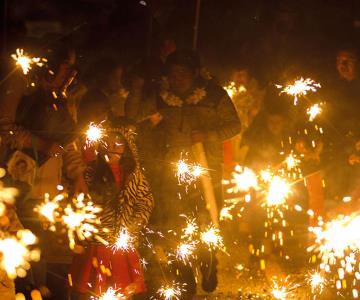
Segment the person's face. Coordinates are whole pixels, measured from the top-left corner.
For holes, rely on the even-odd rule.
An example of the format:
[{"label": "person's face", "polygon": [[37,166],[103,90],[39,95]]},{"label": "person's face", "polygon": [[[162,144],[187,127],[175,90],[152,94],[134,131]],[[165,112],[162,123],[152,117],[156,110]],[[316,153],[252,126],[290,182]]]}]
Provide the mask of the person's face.
[{"label": "person's face", "polygon": [[174,65],[170,67],[169,77],[169,81],[170,87],[176,94],[180,94],[181,95],[189,91],[191,88],[194,82],[195,78],[195,72],[193,71],[189,68],[185,66],[178,65]]},{"label": "person's face", "polygon": [[241,69],[243,70],[238,70],[233,73],[232,76],[231,80],[237,84],[238,85],[243,86],[247,86],[250,80],[250,77],[248,71],[245,69]]},{"label": "person's face", "polygon": [[284,125],[284,118],[280,115],[268,115],[267,120],[267,126],[269,131],[274,135],[279,135],[282,133]]},{"label": "person's face", "polygon": [[125,140],[110,136],[107,140],[106,142],[107,146],[107,153],[109,160],[110,163],[118,161],[124,153],[125,152],[126,144]]},{"label": "person's face", "polygon": [[343,51],[338,53],[336,60],[336,66],[340,77],[345,80],[350,81],[354,80],[356,78],[357,64],[357,59],[356,55],[348,51]]}]

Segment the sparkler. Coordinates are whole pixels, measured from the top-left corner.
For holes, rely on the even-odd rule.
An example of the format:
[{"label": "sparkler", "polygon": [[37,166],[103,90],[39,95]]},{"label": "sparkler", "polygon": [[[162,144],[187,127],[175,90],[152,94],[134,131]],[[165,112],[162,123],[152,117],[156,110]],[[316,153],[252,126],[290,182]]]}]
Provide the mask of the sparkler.
[{"label": "sparkler", "polygon": [[185,286],[178,283],[174,282],[170,285],[165,285],[161,287],[158,291],[158,294],[165,300],[179,300],[182,294],[185,290],[184,287]]},{"label": "sparkler", "polygon": [[274,298],[280,300],[286,300],[289,295],[291,295],[291,292],[298,287],[298,285],[289,283],[288,281],[289,277],[285,277],[287,278],[278,281],[277,282],[275,277],[272,281],[273,281],[272,289],[271,293]]},{"label": "sparkler", "polygon": [[295,168],[299,165],[301,161],[297,158],[296,157],[292,152],[285,160],[286,165],[288,170],[290,170]]},{"label": "sparkler", "polygon": [[242,85],[241,85],[238,87],[237,88],[235,81],[234,83],[233,81],[229,83],[229,85],[224,87],[224,88],[228,94],[230,98],[232,98],[236,96],[241,93],[246,92],[246,88]]},{"label": "sparkler", "polygon": [[113,250],[116,251],[122,250],[123,251],[128,252],[132,250],[134,250],[135,237],[131,235],[129,231],[125,228],[121,229],[117,238],[116,241],[112,247]]},{"label": "sparkler", "polygon": [[99,298],[95,298],[93,297],[90,299],[97,300],[124,300],[126,299],[125,295],[121,293],[117,290],[113,289],[115,288],[109,287],[107,291],[102,294],[101,294]]},{"label": "sparkler", "polygon": [[322,109],[322,103],[317,103],[308,108],[306,112],[309,117],[309,121],[312,122],[320,113],[321,115]]},{"label": "sparkler", "polygon": [[187,243],[182,243],[179,245],[178,246],[176,250],[176,258],[180,260],[185,264],[186,264],[190,263],[190,259],[196,257],[194,256],[194,252],[196,249],[197,243],[196,241],[192,241]]},{"label": "sparkler", "polygon": [[312,272],[307,275],[307,283],[310,285],[312,293],[315,294],[321,294],[323,291],[327,283],[327,281],[325,277],[319,272]]},{"label": "sparkler", "polygon": [[316,92],[318,88],[321,88],[321,85],[313,80],[309,78],[305,79],[301,77],[301,78],[296,80],[291,84],[288,85],[284,87],[281,85],[276,85],[277,88],[282,89],[280,93],[280,94],[285,93],[294,97],[294,105],[297,105],[298,99],[301,96],[305,96],[309,92]]},{"label": "sparkler", "polygon": [[210,250],[211,248],[212,250],[216,249],[222,249],[226,248],[224,246],[222,237],[221,237],[219,229],[215,228],[214,225],[210,225],[205,231],[200,234],[200,238],[202,242],[208,246]]},{"label": "sparkler", "polygon": [[[314,245],[308,248],[308,251],[314,251],[321,258],[320,269],[328,273],[336,272],[335,275],[337,289],[347,289],[345,276],[350,277],[353,282],[354,287],[358,279],[360,279],[359,268],[359,259],[358,254],[360,247],[360,233],[358,229],[360,224],[360,217],[357,213],[349,216],[339,216],[335,219],[326,223],[320,222],[318,227],[310,227],[309,231],[313,233],[316,237]],[[353,292],[358,290],[353,289],[352,294]]]},{"label": "sparkler", "polygon": [[244,192],[248,191],[252,188],[255,188],[254,189],[258,187],[258,182],[256,174],[250,169],[246,167],[244,168],[238,165],[237,165],[234,172],[232,173],[232,177],[233,177],[230,181],[230,183],[234,184],[235,186],[228,189],[227,192],[230,193],[238,193],[239,191]]},{"label": "sparkler", "polygon": [[267,206],[278,206],[284,204],[288,195],[290,192],[290,187],[288,183],[283,179],[278,176],[274,176],[271,181],[269,187],[268,194],[266,198],[266,202]]},{"label": "sparkler", "polygon": [[104,137],[106,136],[106,132],[102,124],[103,124],[104,121],[103,121],[98,124],[96,124],[93,122],[90,123],[86,132],[86,146],[90,147],[97,143],[101,142]]},{"label": "sparkler", "polygon": [[68,229],[69,247],[74,250],[75,242],[75,234],[80,240],[84,240],[90,238],[94,234],[98,233],[97,225],[100,224],[100,220],[98,219],[97,215],[101,210],[101,208],[94,206],[91,201],[84,203],[84,194],[80,194],[76,199],[75,197],[75,204],[74,202],[75,210],[69,203],[64,210],[64,215],[62,216],[62,220],[65,225]]},{"label": "sparkler", "polygon": [[203,174],[205,170],[200,166],[196,164],[189,164],[184,160],[179,160],[177,164],[177,170],[176,175],[178,179],[179,184],[191,185],[194,182]]},{"label": "sparkler", "polygon": [[199,228],[196,222],[196,219],[191,219],[186,217],[186,221],[187,221],[186,227],[182,230],[183,234],[184,235],[180,238],[186,238],[190,239],[198,233],[198,230]]},{"label": "sparkler", "polygon": [[42,67],[47,60],[43,58],[33,57],[28,56],[24,51],[23,49],[16,49],[16,53],[11,55],[11,56],[15,61],[17,66],[19,66],[22,70],[25,75],[32,69],[32,65],[36,65],[37,66]]},{"label": "sparkler", "polygon": [[24,277],[26,276],[26,272],[30,267],[29,261],[38,261],[40,257],[40,252],[38,249],[30,250],[29,247],[37,243],[37,238],[28,230],[19,230],[16,236],[12,236],[6,237],[0,240],[0,251],[1,255],[0,262],[1,267],[5,270],[8,276],[13,279],[17,277],[17,276]]}]

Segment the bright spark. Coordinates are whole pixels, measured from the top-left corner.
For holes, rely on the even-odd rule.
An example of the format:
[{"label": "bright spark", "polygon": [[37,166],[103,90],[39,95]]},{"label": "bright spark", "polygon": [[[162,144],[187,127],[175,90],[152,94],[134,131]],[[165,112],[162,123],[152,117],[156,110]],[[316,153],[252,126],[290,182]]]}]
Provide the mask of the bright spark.
[{"label": "bright spark", "polygon": [[246,167],[244,168],[240,166],[235,166],[235,170],[232,174],[232,178],[230,182],[235,185],[235,186],[228,189],[227,192],[229,193],[233,193],[244,192],[248,191],[252,188],[256,188],[258,187],[258,183],[256,174],[250,169]]},{"label": "bright spark", "polygon": [[172,285],[165,285],[161,287],[158,291],[158,294],[165,300],[179,300],[181,296],[183,291],[185,291],[184,287],[181,284],[174,282],[173,281]]},{"label": "bright spark", "polygon": [[291,84],[288,85],[284,87],[281,85],[276,85],[277,88],[282,89],[280,93],[280,94],[285,93],[294,97],[294,105],[297,105],[298,99],[301,96],[305,96],[309,92],[316,92],[318,88],[321,88],[321,85],[313,80],[309,78],[305,79],[301,77],[301,78],[296,80]]},{"label": "bright spark", "polygon": [[116,241],[112,247],[113,250],[115,251],[119,251],[119,250],[127,252],[133,250],[134,250],[135,237],[131,235],[129,231],[125,228],[121,229],[116,240]]},{"label": "bright spark", "polygon": [[187,242],[179,244],[176,250],[176,258],[186,264],[190,263],[191,258],[194,258],[194,252],[196,249],[196,245],[198,244],[194,241],[190,241],[192,242],[185,243]]},{"label": "bright spark", "polygon": [[202,242],[206,244],[209,248],[210,249],[222,249],[226,248],[224,246],[222,237],[221,237],[219,229],[215,228],[213,225],[210,225],[207,229],[207,230],[201,233],[200,236]]},{"label": "bright spark", "polygon": [[191,185],[194,182],[202,175],[204,174],[205,170],[200,166],[196,164],[189,164],[184,160],[179,160],[177,164],[176,175],[178,179],[179,184]]},{"label": "bright spark", "polygon": [[96,124],[92,122],[91,122],[88,127],[87,131],[86,132],[86,144],[87,146],[91,146],[101,141],[106,135],[105,129],[103,128],[102,124],[103,122]]},{"label": "bright spark", "polygon": [[31,70],[33,64],[41,67],[44,65],[45,59],[36,57],[31,57],[27,55],[26,54],[23,49],[16,49],[16,53],[11,55],[11,56],[15,61],[17,66],[19,66],[22,70],[25,75]]},{"label": "bright spark", "polygon": [[199,228],[197,224],[195,219],[190,219],[186,217],[187,223],[186,222],[186,227],[182,230],[183,234],[182,238],[190,238],[190,239],[197,234]]},{"label": "bright spark", "polygon": [[298,159],[296,157],[292,152],[285,160],[286,165],[288,170],[289,170],[293,169],[299,165],[301,161]]},{"label": "bright spark", "polygon": [[8,276],[13,279],[19,276],[24,277],[26,276],[26,272],[30,267],[30,261],[38,261],[40,257],[40,251],[36,249],[37,250],[31,250],[27,248],[33,245],[37,242],[37,238],[28,230],[19,230],[16,237],[14,236],[6,237],[0,240],[0,251],[1,255],[0,262],[1,267],[5,270]]},{"label": "bright spark", "polygon": [[288,183],[283,179],[278,176],[274,176],[271,181],[270,184],[266,201],[268,207],[269,206],[278,206],[284,204],[288,195],[290,192],[290,187]]},{"label": "bright spark", "polygon": [[323,277],[321,273],[317,272],[312,272],[307,275],[307,281],[311,288],[312,292],[312,293],[321,294],[323,291],[327,283],[327,280]]},{"label": "bright spark", "polygon": [[62,220],[65,225],[68,229],[69,246],[72,250],[75,245],[75,233],[81,241],[90,238],[94,234],[98,233],[97,225],[101,222],[97,216],[97,215],[101,210],[101,208],[94,206],[92,202],[88,201],[86,204],[84,201],[84,194],[80,194],[77,198],[75,198],[74,208],[69,204],[65,207],[64,211],[64,215],[62,216]]},{"label": "bright spark", "polygon": [[322,103],[317,103],[308,108],[306,112],[309,117],[309,121],[312,122],[322,111],[322,106],[321,108]]},{"label": "bright spark", "polygon": [[238,94],[246,92],[246,90],[245,86],[241,85],[238,87],[235,82],[234,83],[233,81],[229,83],[229,85],[224,87],[224,88],[228,94],[231,99],[232,97],[232,99],[238,95]]}]

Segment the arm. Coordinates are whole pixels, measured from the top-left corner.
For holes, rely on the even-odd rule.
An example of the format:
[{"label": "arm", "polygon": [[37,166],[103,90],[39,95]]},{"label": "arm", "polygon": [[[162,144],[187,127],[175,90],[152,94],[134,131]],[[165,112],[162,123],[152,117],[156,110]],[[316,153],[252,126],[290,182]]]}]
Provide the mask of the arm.
[{"label": "arm", "polygon": [[219,120],[219,125],[217,129],[212,131],[208,132],[208,141],[223,141],[231,138],[239,133],[241,129],[241,124],[239,120],[234,106],[229,96],[226,93],[221,99],[218,105],[217,109]]},{"label": "arm", "polygon": [[124,198],[121,204],[122,206],[122,225],[124,225],[134,232],[136,232],[148,223],[154,204],[154,200],[148,184],[142,172],[139,170],[134,173],[134,178],[129,182],[125,191]]}]

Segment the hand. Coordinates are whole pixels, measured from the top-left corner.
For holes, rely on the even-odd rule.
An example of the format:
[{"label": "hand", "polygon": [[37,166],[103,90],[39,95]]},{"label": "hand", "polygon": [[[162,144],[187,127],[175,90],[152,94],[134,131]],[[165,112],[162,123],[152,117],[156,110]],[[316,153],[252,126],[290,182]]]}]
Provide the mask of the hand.
[{"label": "hand", "polygon": [[49,147],[47,151],[50,156],[57,156],[63,154],[64,150],[60,145],[56,143],[52,143],[50,147]]},{"label": "hand", "polygon": [[77,194],[83,193],[86,194],[88,193],[88,187],[84,178],[82,174],[81,176],[77,177],[74,181],[74,193]]},{"label": "hand", "polygon": [[155,126],[157,125],[162,121],[163,117],[159,112],[158,112],[154,114],[149,117],[150,121],[154,127]]},{"label": "hand", "polygon": [[207,134],[205,132],[194,130],[193,132],[192,130],[191,137],[192,141],[194,144],[197,143],[205,142],[207,139]]},{"label": "hand", "polygon": [[350,165],[354,165],[360,163],[360,159],[359,155],[353,154],[352,153],[349,157],[348,161]]}]

